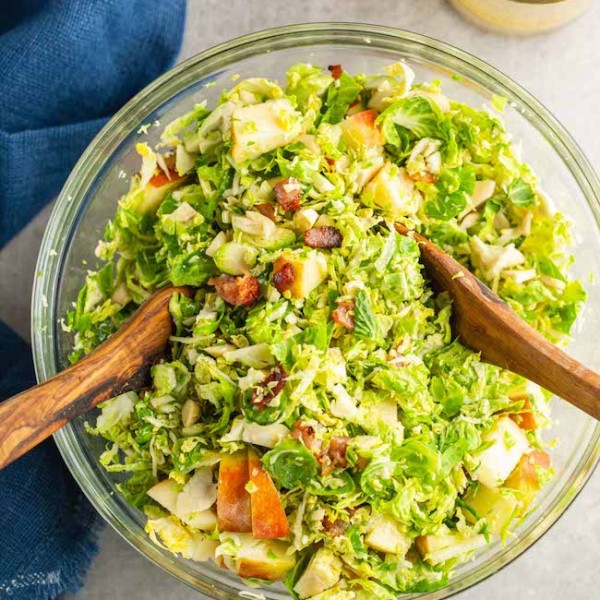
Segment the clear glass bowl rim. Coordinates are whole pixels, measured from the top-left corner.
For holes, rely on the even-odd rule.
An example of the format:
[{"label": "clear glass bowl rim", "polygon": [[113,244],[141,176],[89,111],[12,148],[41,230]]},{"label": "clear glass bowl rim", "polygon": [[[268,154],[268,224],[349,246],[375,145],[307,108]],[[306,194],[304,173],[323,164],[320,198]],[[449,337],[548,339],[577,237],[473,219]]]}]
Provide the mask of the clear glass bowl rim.
[{"label": "clear glass bowl rim", "polygon": [[[446,43],[418,34],[388,27],[354,23],[332,23],[324,22],[293,25],[265,30],[237,38],[209,49],[183,62],[161,76],[131,99],[98,133],[74,167],[57,200],[43,238],[38,259],[32,297],[32,341],[35,370],[38,381],[43,381],[58,372],[57,331],[58,324],[56,311],[61,268],[81,210],[85,207],[86,191],[118,143],[147,115],[198,79],[200,71],[208,73],[233,64],[237,58],[278,49],[324,44],[364,43],[372,46],[402,50],[403,43],[418,47],[429,60],[444,59],[445,66],[454,65],[473,82],[508,98],[544,136],[568,167],[595,216],[596,223],[600,228],[600,182],[582,151],[557,119],[530,94],[504,74],[481,60]],[[137,535],[124,523],[117,504],[104,493],[78,444],[72,427],[68,424],[55,434],[54,438],[69,469],[88,498],[98,511],[124,539],[157,565],[192,587],[209,595],[218,592],[219,597],[239,597],[234,589],[222,581],[199,579],[144,538]],[[470,572],[441,589],[426,596],[431,600],[448,597],[481,581],[504,567],[535,543],[561,516],[584,486],[600,458],[600,424],[597,423],[572,479],[568,492],[557,497],[551,506],[521,537],[517,543],[484,563],[474,572]]]}]

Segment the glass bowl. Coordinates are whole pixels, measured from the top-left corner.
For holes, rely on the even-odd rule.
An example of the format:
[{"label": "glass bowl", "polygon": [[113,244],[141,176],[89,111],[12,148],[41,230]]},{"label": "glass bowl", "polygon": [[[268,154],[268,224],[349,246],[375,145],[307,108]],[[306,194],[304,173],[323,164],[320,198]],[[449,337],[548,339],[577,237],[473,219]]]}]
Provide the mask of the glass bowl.
[{"label": "glass bowl", "polygon": [[[579,323],[570,352],[591,367],[600,370],[600,319],[594,317],[600,302],[600,266],[600,183],[579,148],[555,118],[523,89],[501,73],[475,57],[436,40],[395,29],[356,24],[326,23],[292,26],[260,32],[214,47],[175,67],[137,95],[101,130],[78,162],[60,194],[46,231],[39,256],[33,300],[32,334],[35,365],[39,382],[65,367],[73,339],[61,328],[60,320],[70,308],[90,266],[95,265],[94,248],[128,183],[123,173],[131,173],[139,166],[134,147],[136,140],[158,141],[159,122],[166,123],[205,98],[213,106],[222,89],[231,85],[233,76],[281,78],[290,66],[301,61],[324,65],[341,63],[350,72],[374,72],[402,58],[413,67],[419,80],[441,79],[447,96],[478,106],[489,101],[495,93],[509,100],[505,116],[508,129],[522,145],[523,158],[533,166],[546,190],[551,190],[555,206],[569,215],[574,222],[574,274],[585,282],[590,297]],[[532,545],[563,513],[589,477],[600,454],[600,424],[563,401],[553,400],[554,426],[548,435],[559,440],[552,454],[557,477],[543,491],[535,508],[504,547],[498,542],[480,551],[471,562],[458,567],[450,585],[425,597],[443,599],[493,574]],[[117,476],[107,474],[97,461],[105,443],[86,434],[81,417],[54,435],[70,471],[98,511],[126,540],[156,564],[194,588],[214,598],[238,598],[245,587],[240,579],[211,564],[198,564],[179,558],[153,544],[144,534],[144,516],[126,503],[116,490]],[[268,599],[288,598],[283,586],[272,586],[259,591]],[[140,132],[140,126],[149,123],[148,134]],[[423,597],[412,593],[405,598]]]}]

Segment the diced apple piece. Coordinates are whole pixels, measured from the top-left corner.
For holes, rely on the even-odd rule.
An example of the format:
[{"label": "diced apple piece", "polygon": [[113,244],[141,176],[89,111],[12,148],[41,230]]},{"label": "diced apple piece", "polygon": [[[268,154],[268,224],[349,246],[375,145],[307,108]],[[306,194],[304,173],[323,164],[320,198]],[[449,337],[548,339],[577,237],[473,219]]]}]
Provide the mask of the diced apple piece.
[{"label": "diced apple piece", "polygon": [[146,492],[148,496],[160,504],[170,512],[175,513],[177,505],[177,499],[182,489],[182,486],[171,479],[168,478],[156,484]]},{"label": "diced apple piece", "polygon": [[[518,501],[514,494],[507,493],[503,488],[495,489],[491,489],[480,483],[475,492],[466,495],[464,501],[477,512],[480,517],[485,518],[491,535],[499,535],[510,522],[515,514],[518,505]],[[474,524],[478,519],[469,511],[465,508],[463,512],[467,521]]]},{"label": "diced apple piece", "polygon": [[250,500],[250,495],[246,489],[249,479],[248,460],[247,451],[243,450],[230,454],[224,454],[221,459],[219,470],[219,476],[217,490],[217,512],[219,531],[252,532],[252,522]]},{"label": "diced apple piece", "polygon": [[193,528],[203,531],[213,531],[217,526],[217,516],[215,511],[211,509],[206,509],[206,510],[190,513],[181,517],[183,522]]},{"label": "diced apple piece", "polygon": [[257,211],[248,210],[244,215],[233,215],[232,220],[232,226],[234,230],[243,232],[253,236],[264,238],[269,238],[276,232],[276,226],[273,221],[264,215]]},{"label": "diced apple piece", "polygon": [[270,476],[264,469],[258,455],[252,449],[248,451],[249,470],[251,491],[251,503],[252,531],[254,539],[272,539],[288,537],[290,531],[288,521],[280,496]]},{"label": "diced apple piece", "polygon": [[405,534],[400,524],[392,516],[376,514],[371,517],[367,526],[367,533],[364,543],[376,551],[404,556],[412,545],[412,539]]},{"label": "diced apple piece", "polygon": [[384,156],[372,151],[367,154],[362,162],[363,163],[354,163],[357,168],[354,175],[354,182],[356,186],[356,193],[359,193],[373,178],[381,169],[385,162]]},{"label": "diced apple piece", "polygon": [[212,482],[212,475],[209,469],[198,469],[188,483],[183,487],[171,479],[165,479],[148,490],[146,494],[156,501],[186,524],[196,529],[205,530],[213,530],[217,524],[216,513],[210,509],[216,498],[216,487]]},{"label": "diced apple piece", "polygon": [[496,421],[492,429],[483,436],[483,441],[492,444],[478,455],[480,465],[470,474],[473,478],[489,488],[496,488],[504,483],[530,445],[525,434],[509,417],[500,417]]},{"label": "diced apple piece", "polygon": [[280,442],[289,435],[289,430],[285,425],[276,423],[275,424],[261,425],[254,423],[246,423],[243,430],[242,436],[242,440],[248,443],[268,448],[274,448]]},{"label": "diced apple piece", "polygon": [[469,204],[473,209],[477,208],[494,195],[495,189],[495,181],[491,180],[477,180],[474,185],[474,190],[469,200]]},{"label": "diced apple piece", "polygon": [[190,204],[184,201],[173,212],[168,215],[169,219],[176,223],[186,223],[190,221],[199,214]]},{"label": "diced apple piece", "polygon": [[414,189],[414,182],[408,175],[404,167],[399,167],[387,161],[379,171],[364,188],[361,197],[362,202],[369,206],[376,206],[396,216],[407,216],[415,213],[418,208],[418,197]]},{"label": "diced apple piece", "polygon": [[324,257],[318,252],[312,252],[304,256],[300,256],[289,253],[283,255],[275,261],[273,269],[273,276],[284,268],[286,264],[290,264],[293,274],[293,280],[289,289],[292,295],[297,298],[307,298],[311,292],[327,279],[327,263]]},{"label": "diced apple piece", "polygon": [[212,469],[208,467],[205,467],[196,469],[195,473],[185,485],[177,498],[175,514],[182,518],[189,514],[204,511],[212,507],[217,498],[217,489],[212,478]]},{"label": "diced apple piece", "polygon": [[264,103],[234,108],[232,119],[232,144],[231,155],[235,163],[242,163],[289,143],[301,132],[301,122],[299,113],[297,113],[288,99],[282,98],[265,101]]},{"label": "diced apple piece", "polygon": [[549,470],[551,463],[550,456],[544,451],[534,450],[522,456],[518,464],[505,483],[505,487],[517,490],[520,494],[519,501],[522,510],[527,508],[534,500],[541,487],[536,469]]},{"label": "diced apple piece", "polygon": [[242,417],[237,417],[233,422],[229,432],[219,440],[223,443],[238,441],[243,441],[251,444],[268,448],[273,448],[289,435],[290,431],[285,425],[278,423],[263,425],[247,421]]},{"label": "diced apple piece", "polygon": [[484,536],[480,534],[467,537],[464,537],[457,533],[449,533],[440,535],[428,535],[416,537],[416,546],[423,560],[434,566],[472,551],[482,546],[486,543]]},{"label": "diced apple piece", "polygon": [[204,538],[201,534],[193,534],[192,539],[192,544],[190,554],[190,559],[199,562],[203,562],[210,559],[215,560],[215,552],[219,542],[216,540]]},{"label": "diced apple piece", "polygon": [[304,599],[319,594],[335,585],[339,580],[341,575],[342,565],[341,560],[333,554],[329,549],[321,548],[312,557],[306,569],[294,586],[294,590],[300,598]]},{"label": "diced apple piece", "polygon": [[288,553],[289,545],[284,542],[271,540],[256,540],[249,534],[235,534],[235,540],[240,547],[235,556],[230,558],[225,556],[225,564],[237,572],[241,577],[250,578],[257,578],[274,581],[283,579],[296,563],[293,553]]},{"label": "diced apple piece", "polygon": [[299,233],[303,233],[314,226],[320,215],[313,208],[302,208],[294,213],[292,224],[295,231]]},{"label": "diced apple piece", "polygon": [[522,429],[528,431],[535,430],[537,427],[537,423],[531,402],[527,393],[526,394],[511,396],[511,399],[515,401],[522,401],[523,405],[522,412],[516,413],[509,415],[512,420]]},{"label": "diced apple piece", "polygon": [[193,170],[196,164],[196,156],[192,155],[186,151],[184,145],[180,144],[176,146],[176,150],[175,169],[178,175],[182,176],[188,173]]},{"label": "diced apple piece", "polygon": [[227,234],[221,230],[215,237],[210,244],[206,249],[205,252],[208,256],[213,257],[217,250],[221,247],[227,243]]},{"label": "diced apple piece", "polygon": [[155,212],[168,194],[183,184],[186,179],[186,176],[179,176],[175,170],[169,170],[169,176],[162,171],[156,175],[154,175],[144,187],[142,191],[142,196],[137,207],[137,211],[142,214],[151,213]]},{"label": "diced apple piece", "polygon": [[360,150],[366,147],[372,147],[383,146],[385,141],[379,128],[375,123],[379,113],[376,110],[372,109],[359,112],[347,117],[341,124],[343,139],[349,147]]},{"label": "diced apple piece", "polygon": [[332,386],[331,391],[334,398],[330,403],[330,413],[334,416],[340,418],[344,418],[349,421],[353,421],[359,416],[359,411],[356,405],[356,401],[352,398],[346,389],[340,382]]}]

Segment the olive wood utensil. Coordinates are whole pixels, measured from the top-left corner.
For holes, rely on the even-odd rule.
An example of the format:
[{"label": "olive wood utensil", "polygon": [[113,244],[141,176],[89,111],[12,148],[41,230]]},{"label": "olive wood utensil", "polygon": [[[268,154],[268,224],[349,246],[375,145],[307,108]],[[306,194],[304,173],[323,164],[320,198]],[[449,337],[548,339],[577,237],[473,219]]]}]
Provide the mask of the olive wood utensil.
[{"label": "olive wood utensil", "polygon": [[42,383],[27,390],[0,404],[0,469],[7,465],[41,442],[65,424],[103,401],[126,391],[142,387],[148,379],[151,367],[165,352],[173,326],[168,308],[171,297],[176,292],[191,296],[191,289],[186,287],[169,287],[160,290],[148,299],[124,325],[120,330],[83,359]]},{"label": "olive wood utensil", "polygon": [[412,237],[420,246],[422,261],[430,277],[440,288],[449,292],[453,300],[453,332],[465,346],[481,353],[482,360],[521,375],[567,401],[595,418],[600,420],[600,375],[594,372],[570,357],[546,339],[523,320],[503,301],[462,265],[428,239],[400,224],[396,224],[396,229],[400,234]]}]

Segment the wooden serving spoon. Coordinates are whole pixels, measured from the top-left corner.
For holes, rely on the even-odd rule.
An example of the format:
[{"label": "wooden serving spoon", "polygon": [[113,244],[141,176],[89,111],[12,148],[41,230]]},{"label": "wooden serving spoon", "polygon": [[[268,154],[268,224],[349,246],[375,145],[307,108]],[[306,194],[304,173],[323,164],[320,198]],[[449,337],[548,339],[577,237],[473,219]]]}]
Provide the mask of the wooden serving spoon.
[{"label": "wooden serving spoon", "polygon": [[453,300],[453,332],[465,346],[481,353],[482,360],[521,375],[574,405],[595,418],[600,420],[600,376],[566,354],[550,342],[524,321],[503,301],[462,265],[428,239],[400,224],[396,224],[397,231],[416,240],[420,247],[421,259],[430,277],[440,288],[449,292]]},{"label": "wooden serving spoon", "polygon": [[101,402],[126,391],[140,388],[147,382],[151,366],[164,355],[173,326],[168,308],[171,297],[176,291],[191,297],[192,289],[185,287],[169,287],[160,290],[147,300],[123,326],[120,330],[83,359],[42,383],[0,404],[0,469],[7,465],[38,444],[71,420],[94,407]]}]

